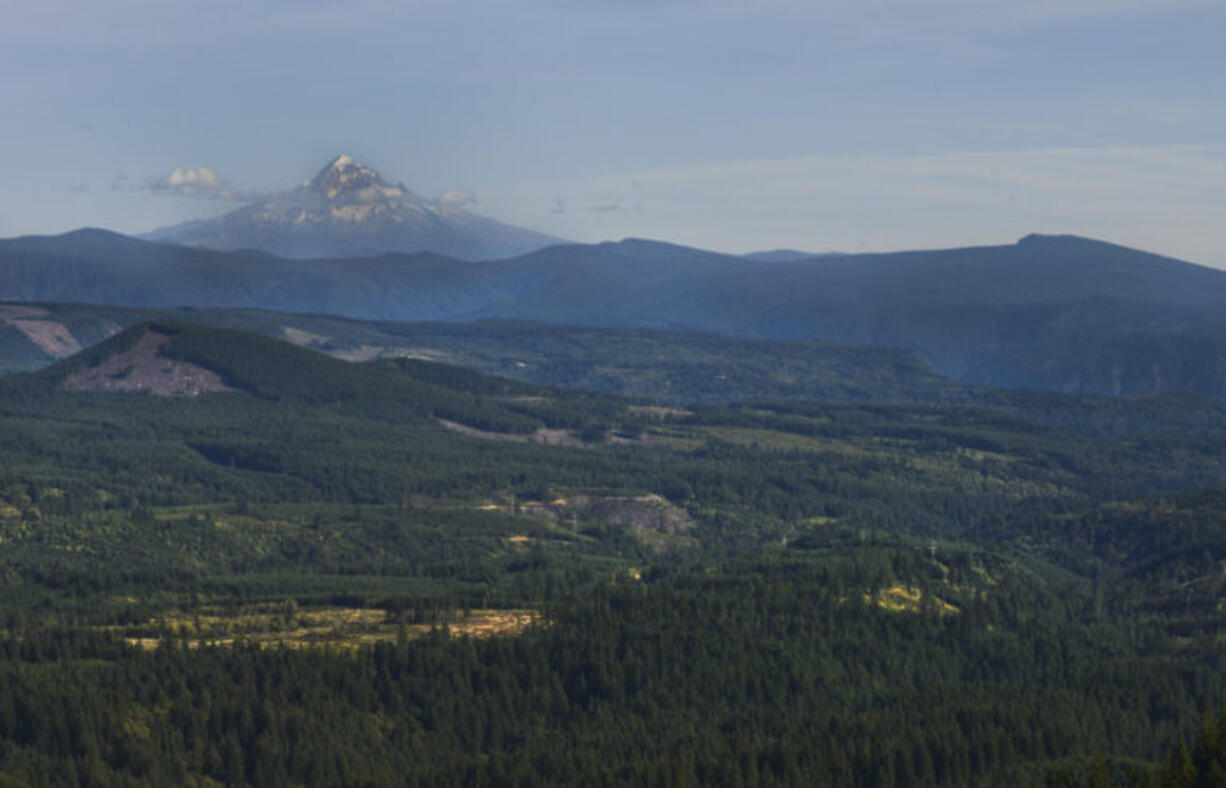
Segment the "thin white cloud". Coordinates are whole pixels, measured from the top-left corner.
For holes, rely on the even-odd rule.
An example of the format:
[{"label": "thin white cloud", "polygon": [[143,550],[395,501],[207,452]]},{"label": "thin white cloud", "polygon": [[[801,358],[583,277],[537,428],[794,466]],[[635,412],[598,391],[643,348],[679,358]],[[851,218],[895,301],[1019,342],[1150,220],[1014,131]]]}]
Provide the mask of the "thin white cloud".
[{"label": "thin white cloud", "polygon": [[243,198],[230,189],[214,170],[206,167],[196,168],[175,168],[167,175],[152,181],[148,187],[154,192],[199,199],[237,201]]},{"label": "thin white cloud", "polygon": [[452,189],[444,192],[437,198],[436,202],[447,207],[458,208],[477,203],[476,197],[469,191],[457,189]]},{"label": "thin white cloud", "polygon": [[1049,21],[1095,17],[1116,17],[1149,14],[1167,14],[1216,6],[1216,0],[1017,0],[1007,3],[985,3],[981,0],[688,0],[669,4],[676,7],[693,6],[728,10],[806,12],[828,12],[850,9],[870,15],[888,13],[911,16],[954,16],[969,24],[1034,21]]}]

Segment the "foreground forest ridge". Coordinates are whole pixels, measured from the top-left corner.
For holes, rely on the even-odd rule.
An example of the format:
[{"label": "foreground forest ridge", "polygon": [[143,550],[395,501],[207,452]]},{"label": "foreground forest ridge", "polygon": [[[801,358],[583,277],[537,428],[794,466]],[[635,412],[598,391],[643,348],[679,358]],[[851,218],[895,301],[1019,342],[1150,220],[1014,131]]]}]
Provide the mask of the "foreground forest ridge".
[{"label": "foreground forest ridge", "polygon": [[[41,371],[0,377],[0,607],[0,785],[996,785],[1214,785],[1226,760],[1217,709],[1226,692],[1226,410],[1218,400],[1174,394],[1112,400],[967,387],[889,353],[840,354],[822,346],[759,347],[839,395],[744,402],[626,398],[511,379],[409,357],[350,362],[256,333],[161,319],[138,323]],[[612,379],[628,391],[658,385],[658,368],[630,333],[584,339],[623,349]],[[694,355],[690,375],[717,367],[719,349],[692,337],[670,339]],[[542,327],[510,326],[518,349],[562,340]],[[871,380],[894,380],[894,394],[866,402]],[[463,351],[500,364],[492,339]],[[727,359],[754,355],[733,342]]]}]

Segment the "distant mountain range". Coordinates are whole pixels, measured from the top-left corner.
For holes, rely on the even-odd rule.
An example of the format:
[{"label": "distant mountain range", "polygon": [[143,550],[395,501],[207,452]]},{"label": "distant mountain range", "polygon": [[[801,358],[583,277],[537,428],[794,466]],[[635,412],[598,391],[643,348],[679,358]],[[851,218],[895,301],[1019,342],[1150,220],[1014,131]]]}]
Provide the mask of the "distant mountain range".
[{"label": "distant mountain range", "polygon": [[142,236],[146,239],[226,251],[258,249],[289,258],[372,256],[392,252],[433,252],[465,260],[492,259],[520,254],[560,242],[558,238],[506,224],[473,213],[463,208],[469,198],[465,193],[450,192],[433,201],[417,196],[401,183],[390,183],[374,170],[342,154],[322,169],[310,182],[291,191],[250,204],[217,218],[195,221],[162,228]]},{"label": "distant mountain range", "polygon": [[790,262],[817,257],[841,256],[839,252],[829,252],[820,254],[790,249],[775,249],[748,253],[743,255],[744,258],[764,262]]},{"label": "distant mountain range", "polygon": [[500,320],[400,323],[244,309],[184,309],[158,310],[78,304],[0,304],[0,374],[38,370],[105,340],[131,326],[143,322],[188,323],[257,333],[354,362],[406,358],[446,363],[534,383],[606,392],[673,405],[789,399],[890,402],[982,402],[968,386],[944,379],[911,352],[898,349],[806,341],[745,340],[711,335],[625,329],[583,328]]},{"label": "distant mountain range", "polygon": [[1070,236],[1030,236],[1012,245],[884,254],[824,256],[770,262],[641,240],[591,245],[557,245],[506,260],[468,263],[429,253],[320,260],[288,260],[253,251],[227,253],[143,241],[97,230],[85,230],[54,237],[28,237],[0,241],[0,299],[26,302],[71,301],[142,307],[240,307],[396,321],[504,318],[559,324],[697,332],[757,339],[813,339],[904,348],[917,352],[943,374],[965,382],[1109,395],[1181,390],[1224,396],[1226,390],[1226,272],[1094,240]]}]

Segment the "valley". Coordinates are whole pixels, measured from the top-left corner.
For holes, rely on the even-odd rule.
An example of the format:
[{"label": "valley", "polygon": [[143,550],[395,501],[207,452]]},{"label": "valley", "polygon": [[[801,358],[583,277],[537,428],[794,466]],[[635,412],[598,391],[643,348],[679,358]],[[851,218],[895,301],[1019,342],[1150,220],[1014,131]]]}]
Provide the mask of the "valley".
[{"label": "valley", "polygon": [[55,0],[6,6],[0,34],[0,788],[1226,788],[1226,41],[1226,2],[845,1],[496,2]]},{"label": "valley", "polygon": [[[1013,392],[956,385],[893,353],[855,355],[826,370],[842,349],[786,344],[802,375],[826,374],[840,388],[874,374],[879,357],[934,387],[893,401],[773,400],[673,405],[514,380],[408,357],[351,363],[257,333],[161,319],[137,324],[41,371],[0,377],[0,582],[4,583],[0,724],[0,772],[30,783],[347,781],[355,775],[376,784],[509,779],[662,782],[717,779],[864,784],[1031,782],[1084,773],[1099,755],[1120,773],[1159,775],[1166,752],[1195,731],[1205,704],[1223,695],[1226,619],[1218,601],[1226,520],[1226,436],[1221,405]],[[490,323],[437,332],[437,338],[494,335],[468,352],[564,341],[539,326]],[[213,753],[217,739],[192,732],[215,715],[233,719],[237,760]],[[571,336],[581,356],[599,343],[640,345],[639,333]],[[166,387],[183,376],[178,365],[206,371],[225,388]],[[85,693],[104,692],[113,700],[75,718],[52,710],[81,708]],[[768,344],[729,345],[723,363],[772,349]],[[218,697],[211,674],[220,669],[243,691]],[[281,321],[282,315],[215,313],[210,320]],[[672,336],[673,347],[703,347],[699,336]],[[362,763],[337,764],[339,752],[364,752]],[[636,350],[623,369],[652,369]],[[322,317],[298,330],[324,337]],[[839,735],[817,740],[803,732],[816,727]],[[293,756],[242,744],[293,747]]]}]

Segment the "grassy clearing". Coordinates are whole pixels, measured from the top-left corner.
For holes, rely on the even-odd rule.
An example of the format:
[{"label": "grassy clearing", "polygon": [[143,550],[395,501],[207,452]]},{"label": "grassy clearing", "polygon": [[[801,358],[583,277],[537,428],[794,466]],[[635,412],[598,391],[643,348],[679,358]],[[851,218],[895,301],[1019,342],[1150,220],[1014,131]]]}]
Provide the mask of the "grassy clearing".
[{"label": "grassy clearing", "polygon": [[761,428],[713,426],[700,428],[696,431],[704,436],[735,445],[771,450],[796,451],[808,451],[826,453],[834,453],[850,456],[870,456],[879,452],[858,447],[847,442]]},{"label": "grassy clearing", "polygon": [[631,414],[652,417],[660,419],[677,418],[682,418],[692,416],[694,412],[682,408],[651,405],[630,405],[627,409]]},{"label": "grassy clearing", "polygon": [[875,595],[866,593],[864,597],[866,602],[893,612],[919,612],[929,606],[942,616],[951,615],[960,612],[959,608],[934,595],[925,595],[921,589],[909,586],[896,585],[877,591]]},{"label": "grassy clearing", "polygon": [[249,606],[240,609],[204,608],[190,613],[174,612],[152,618],[140,625],[106,627],[122,636],[130,644],[149,649],[157,648],[165,641],[179,641],[190,648],[252,644],[262,647],[331,647],[352,648],[377,642],[424,636],[435,627],[444,627],[453,635],[479,638],[517,635],[540,620],[539,611],[529,609],[448,611],[433,621],[404,622],[382,609],[343,607],[299,608],[291,599],[284,602]]}]

